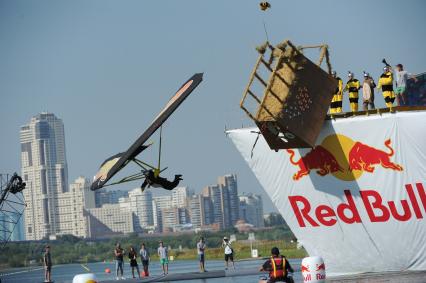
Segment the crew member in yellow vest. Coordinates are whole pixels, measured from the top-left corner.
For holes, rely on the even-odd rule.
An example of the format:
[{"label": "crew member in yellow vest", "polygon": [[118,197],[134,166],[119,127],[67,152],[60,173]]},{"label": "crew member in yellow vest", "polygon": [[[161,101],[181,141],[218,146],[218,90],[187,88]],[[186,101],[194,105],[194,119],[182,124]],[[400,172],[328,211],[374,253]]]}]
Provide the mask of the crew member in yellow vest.
[{"label": "crew member in yellow vest", "polygon": [[383,74],[379,77],[377,88],[382,90],[382,93],[387,107],[392,110],[394,99],[395,101],[395,94],[393,90],[393,76],[392,71],[390,66],[385,66]]},{"label": "crew member in yellow vest", "polygon": [[358,110],[358,102],[359,96],[358,92],[360,88],[360,83],[356,78],[355,80],[354,75],[353,73],[349,71],[348,74],[348,79],[349,79],[344,89],[344,91],[348,91],[349,92],[349,96],[350,108],[352,112],[357,112]]},{"label": "crew member in yellow vest", "polygon": [[337,77],[337,75],[335,71],[333,71],[332,74],[333,78],[337,79],[338,85],[333,95],[332,100],[330,106],[330,114],[339,113],[343,112],[342,111],[343,97],[343,82],[341,78],[339,77]]}]

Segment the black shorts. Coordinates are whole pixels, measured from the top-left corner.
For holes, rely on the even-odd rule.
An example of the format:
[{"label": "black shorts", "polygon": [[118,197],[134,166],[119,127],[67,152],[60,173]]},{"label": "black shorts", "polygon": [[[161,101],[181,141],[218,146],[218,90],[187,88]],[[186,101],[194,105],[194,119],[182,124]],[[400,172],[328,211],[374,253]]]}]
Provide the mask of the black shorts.
[{"label": "black shorts", "polygon": [[225,254],[225,261],[229,261],[228,260],[234,261],[233,257],[233,253],[229,254]]},{"label": "black shorts", "polygon": [[148,266],[149,264],[149,260],[142,260],[142,265],[144,266]]}]

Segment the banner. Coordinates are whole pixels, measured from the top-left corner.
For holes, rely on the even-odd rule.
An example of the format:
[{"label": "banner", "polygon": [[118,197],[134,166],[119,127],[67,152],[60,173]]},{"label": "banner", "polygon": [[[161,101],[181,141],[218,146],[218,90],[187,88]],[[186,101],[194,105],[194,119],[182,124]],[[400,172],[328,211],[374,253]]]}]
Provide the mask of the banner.
[{"label": "banner", "polygon": [[257,129],[235,129],[227,132],[233,142],[298,239],[303,244],[310,256],[320,256],[324,258],[328,274],[340,274],[405,270],[426,270],[426,130],[426,111],[409,111],[379,115],[362,116],[326,121],[314,148],[271,151],[261,135],[256,144]]}]

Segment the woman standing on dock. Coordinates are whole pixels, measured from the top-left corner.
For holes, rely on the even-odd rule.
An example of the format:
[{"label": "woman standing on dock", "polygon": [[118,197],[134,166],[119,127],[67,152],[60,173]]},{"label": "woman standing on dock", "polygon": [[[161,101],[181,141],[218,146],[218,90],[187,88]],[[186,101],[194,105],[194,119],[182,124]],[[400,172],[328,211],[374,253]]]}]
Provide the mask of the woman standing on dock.
[{"label": "woman standing on dock", "polygon": [[131,246],[130,249],[128,256],[129,257],[132,274],[132,277],[135,278],[136,278],[134,274],[135,268],[137,272],[139,278],[141,278],[140,276],[140,272],[138,267],[137,258],[137,254],[133,246]]},{"label": "woman standing on dock", "polygon": [[[119,278],[124,279],[123,274],[123,259],[124,251],[121,247],[119,243],[117,243],[116,246],[115,250],[114,248],[114,252],[116,263],[116,279],[118,280],[121,279]],[[119,272],[120,270],[121,277],[119,277]]]},{"label": "woman standing on dock", "polygon": [[147,250],[144,243],[142,243],[140,251],[139,251],[143,267],[143,276],[149,276],[149,265],[150,257],[148,249]]}]

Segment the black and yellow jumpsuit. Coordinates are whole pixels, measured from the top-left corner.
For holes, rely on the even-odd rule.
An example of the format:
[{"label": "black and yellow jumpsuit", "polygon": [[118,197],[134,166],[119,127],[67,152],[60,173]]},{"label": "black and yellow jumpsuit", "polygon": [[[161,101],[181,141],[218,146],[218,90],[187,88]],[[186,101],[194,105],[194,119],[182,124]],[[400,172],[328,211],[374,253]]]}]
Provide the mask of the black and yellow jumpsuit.
[{"label": "black and yellow jumpsuit", "polygon": [[356,79],[352,79],[347,82],[347,83],[344,90],[349,92],[349,96],[350,108],[352,112],[357,112],[358,110],[358,102],[359,96],[358,91],[360,88],[360,82]]},{"label": "black and yellow jumpsuit", "polygon": [[342,103],[343,97],[343,82],[341,78],[340,77],[336,77],[336,79],[338,83],[338,87],[337,87],[333,96],[332,99],[330,106],[330,114],[339,113],[343,112],[342,111],[342,107],[343,101]]},{"label": "black and yellow jumpsuit", "polygon": [[395,100],[395,94],[393,90],[393,76],[392,72],[384,72],[380,77],[378,81],[378,85],[377,88],[380,89],[381,87],[382,92],[386,105],[388,108],[392,108],[394,100]]}]

